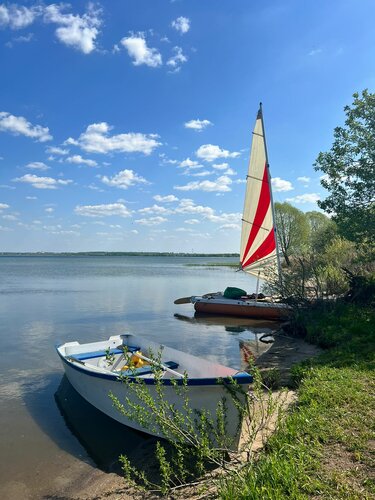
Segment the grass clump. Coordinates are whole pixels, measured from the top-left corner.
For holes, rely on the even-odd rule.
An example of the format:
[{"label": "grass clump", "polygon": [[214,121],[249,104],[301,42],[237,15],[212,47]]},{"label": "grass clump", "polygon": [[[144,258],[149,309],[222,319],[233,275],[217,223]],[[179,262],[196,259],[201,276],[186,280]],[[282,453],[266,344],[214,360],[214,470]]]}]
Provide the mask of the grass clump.
[{"label": "grass clump", "polygon": [[328,348],[320,357],[296,366],[293,371],[294,379],[298,387],[298,403],[268,442],[266,448],[259,454],[258,459],[247,465],[235,479],[223,479],[220,486],[220,497],[224,499],[277,499],[332,498],[367,499],[374,498],[375,492],[373,464],[373,446],[375,435],[375,379],[374,375],[375,349],[375,315],[373,310],[345,304],[311,311],[305,314],[303,322],[306,339]]}]

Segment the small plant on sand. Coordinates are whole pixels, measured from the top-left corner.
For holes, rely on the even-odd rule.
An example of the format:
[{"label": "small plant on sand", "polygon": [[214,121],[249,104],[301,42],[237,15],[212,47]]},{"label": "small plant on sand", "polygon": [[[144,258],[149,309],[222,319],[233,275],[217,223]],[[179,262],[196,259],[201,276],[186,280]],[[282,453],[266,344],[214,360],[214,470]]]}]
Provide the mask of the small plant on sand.
[{"label": "small plant on sand", "polygon": [[[157,490],[164,494],[198,480],[200,486],[213,477],[219,477],[221,472],[237,475],[244,462],[251,461],[254,455],[254,443],[262,441],[271,421],[276,425],[281,408],[280,400],[275,399],[270,390],[266,390],[258,370],[252,367],[251,371],[254,379],[251,392],[246,392],[230,377],[218,381],[225,389],[225,396],[219,402],[213,414],[204,409],[198,410],[192,408],[189,396],[188,373],[180,379],[167,379],[173,388],[173,404],[165,393],[166,388],[163,370],[160,355],[152,357],[152,367],[154,382],[151,386],[146,384],[144,379],[137,377],[122,376],[122,381],[127,387],[125,400],[121,401],[112,394],[110,396],[115,407],[125,416],[153,434],[161,435],[168,441],[157,441],[155,456],[158,467],[158,480],[151,480],[145,472],[134,467],[126,456],[122,455],[120,459],[126,479],[146,488]],[[239,443],[227,434],[229,408],[232,420],[234,408],[237,415],[238,434],[242,435]]]}]

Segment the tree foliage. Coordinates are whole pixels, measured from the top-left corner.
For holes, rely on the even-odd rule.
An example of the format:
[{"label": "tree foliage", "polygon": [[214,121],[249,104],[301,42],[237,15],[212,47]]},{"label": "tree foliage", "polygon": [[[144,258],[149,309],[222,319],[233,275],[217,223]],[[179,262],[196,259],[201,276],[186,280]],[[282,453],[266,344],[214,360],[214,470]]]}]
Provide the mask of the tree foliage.
[{"label": "tree foliage", "polygon": [[345,125],[334,129],[334,141],[330,151],[319,154],[315,163],[315,169],[323,172],[321,183],[330,193],[326,199],[318,202],[319,207],[331,214],[333,219],[337,224],[341,235],[353,241],[360,242],[373,242],[375,238],[375,93],[364,90],[361,95],[355,92],[353,104],[344,108],[346,115]]},{"label": "tree foliage", "polygon": [[311,211],[305,213],[309,226],[310,231],[309,238],[309,243],[310,249],[314,252],[319,253],[323,252],[328,243],[337,235],[337,227],[335,223],[324,214],[321,212],[315,211]]},{"label": "tree foliage", "polygon": [[275,202],[275,214],[278,240],[279,248],[288,266],[290,265],[290,257],[301,252],[308,243],[309,231],[309,225],[304,213],[295,207],[286,202],[282,203]]}]

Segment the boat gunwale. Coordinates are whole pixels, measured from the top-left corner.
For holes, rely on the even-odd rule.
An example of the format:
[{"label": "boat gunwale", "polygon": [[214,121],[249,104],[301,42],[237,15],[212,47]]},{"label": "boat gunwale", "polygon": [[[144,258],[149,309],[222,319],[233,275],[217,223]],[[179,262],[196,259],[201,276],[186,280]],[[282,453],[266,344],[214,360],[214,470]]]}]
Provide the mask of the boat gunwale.
[{"label": "boat gunwale", "polygon": [[[223,377],[187,378],[187,386],[218,386],[222,384],[218,380],[223,381],[223,385],[230,384],[230,380],[231,378],[236,381],[240,385],[248,385],[253,382],[253,378],[251,374],[243,371],[239,371],[232,376]],[[91,371],[87,365],[80,365],[68,360],[59,350],[64,344],[56,345],[56,351],[63,362],[68,366],[88,376],[119,382],[126,380],[133,383],[140,379],[140,377],[130,376],[121,377],[121,374],[117,374],[103,373]],[[178,385],[183,385],[184,382],[182,378],[180,379],[161,379],[162,384],[167,386]],[[156,380],[153,378],[142,378],[146,385],[156,385]]]}]

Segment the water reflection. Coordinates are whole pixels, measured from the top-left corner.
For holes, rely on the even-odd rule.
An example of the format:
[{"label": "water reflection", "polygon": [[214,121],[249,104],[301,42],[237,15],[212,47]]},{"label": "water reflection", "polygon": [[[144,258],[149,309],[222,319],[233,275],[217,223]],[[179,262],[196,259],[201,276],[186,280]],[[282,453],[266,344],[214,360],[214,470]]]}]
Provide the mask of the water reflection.
[{"label": "water reflection", "polygon": [[70,383],[65,375],[64,375],[58,388],[55,394],[55,400],[66,425],[72,433],[78,440],[85,449],[87,453],[97,466],[106,471],[119,471],[118,458],[121,454],[126,454],[130,460],[134,459],[141,451],[150,440],[154,441],[154,438],[146,434],[139,432],[116,421],[102,413],[80,396]]},{"label": "water reflection", "polygon": [[200,325],[224,327],[225,332],[231,335],[238,340],[238,344],[240,357],[240,369],[244,370],[248,369],[250,363],[254,362],[269,350],[274,340],[273,334],[277,331],[278,325],[273,321],[259,320],[248,318],[242,318],[227,316],[196,313],[192,316],[177,314],[173,315],[178,320],[183,321],[194,325]]}]

